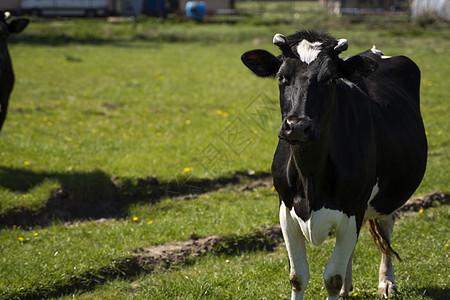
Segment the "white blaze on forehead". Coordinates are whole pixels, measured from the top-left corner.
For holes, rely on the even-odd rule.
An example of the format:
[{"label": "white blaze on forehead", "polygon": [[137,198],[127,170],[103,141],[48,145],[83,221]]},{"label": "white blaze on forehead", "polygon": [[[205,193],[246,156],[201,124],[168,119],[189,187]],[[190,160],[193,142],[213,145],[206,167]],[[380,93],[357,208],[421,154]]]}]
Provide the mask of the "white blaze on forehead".
[{"label": "white blaze on forehead", "polygon": [[318,42],[314,42],[312,43],[306,40],[302,40],[298,45],[297,47],[297,51],[299,55],[301,61],[306,63],[309,64],[313,62],[318,56],[322,49],[322,43]]}]

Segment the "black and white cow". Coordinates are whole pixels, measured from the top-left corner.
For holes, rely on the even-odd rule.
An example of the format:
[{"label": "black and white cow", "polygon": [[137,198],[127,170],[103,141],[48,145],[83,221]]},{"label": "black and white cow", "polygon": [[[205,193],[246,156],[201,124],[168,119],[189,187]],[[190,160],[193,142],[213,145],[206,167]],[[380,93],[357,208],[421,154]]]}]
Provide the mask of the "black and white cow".
[{"label": "black and white cow", "polygon": [[14,75],[11,61],[7,45],[7,39],[11,33],[19,33],[27,27],[29,20],[25,18],[17,18],[12,21],[8,23],[7,21],[10,16],[10,12],[4,12],[0,11],[0,131],[2,127],[6,117],[9,99],[10,94],[13,88],[14,82]]},{"label": "black and white cow", "polygon": [[278,77],[282,123],[279,133],[279,141],[272,166],[274,184],[280,198],[280,221],[290,263],[290,280],[292,288],[292,299],[302,299],[309,280],[309,272],[305,247],[306,240],[318,246],[326,239],[331,229],[335,228],[336,242],[334,250],[324,272],[323,277],[329,300],[347,296],[352,287],[352,274],[351,265],[353,253],[363,220],[369,219],[371,232],[382,251],[378,290],[382,297],[391,297],[396,291],[391,256],[397,254],[389,245],[394,223],[393,212],[405,203],[421,182],[425,171],[427,156],[427,142],[419,104],[420,70],[408,57],[385,57],[375,48],[348,58],[339,59],[339,54],[349,47],[346,39],[337,40],[329,35],[303,31],[286,37],[280,34],[275,35],[273,41],[283,53],[277,57],[264,50],[251,50],[242,55],[242,62],[259,77]]}]

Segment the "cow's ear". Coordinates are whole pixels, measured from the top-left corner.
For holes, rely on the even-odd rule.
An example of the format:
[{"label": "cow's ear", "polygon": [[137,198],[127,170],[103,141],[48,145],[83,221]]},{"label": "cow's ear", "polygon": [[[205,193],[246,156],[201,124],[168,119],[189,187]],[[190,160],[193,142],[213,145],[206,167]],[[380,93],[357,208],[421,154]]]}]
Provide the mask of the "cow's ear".
[{"label": "cow's ear", "polygon": [[353,82],[358,82],[373,73],[378,67],[378,63],[374,60],[368,57],[364,56],[357,55],[347,59],[347,60],[343,61],[339,69],[339,76],[347,79]]},{"label": "cow's ear", "polygon": [[253,50],[245,52],[241,57],[242,62],[249,68],[252,72],[261,77],[266,77],[275,76],[279,69],[281,65],[280,59],[276,57],[268,51],[264,50],[256,49],[258,50]]},{"label": "cow's ear", "polygon": [[8,24],[8,29],[10,33],[19,33],[23,31],[28,25],[29,23],[29,19],[25,18],[16,18]]}]

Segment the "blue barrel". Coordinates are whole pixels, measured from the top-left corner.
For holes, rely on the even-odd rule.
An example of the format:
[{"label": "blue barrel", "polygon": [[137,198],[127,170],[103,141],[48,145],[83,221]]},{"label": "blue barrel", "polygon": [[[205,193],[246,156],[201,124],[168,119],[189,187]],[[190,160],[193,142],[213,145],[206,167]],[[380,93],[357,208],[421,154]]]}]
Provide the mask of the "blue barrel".
[{"label": "blue barrel", "polygon": [[202,20],[205,16],[206,12],[206,6],[205,2],[201,1],[189,1],[188,3],[187,1],[185,8],[186,12],[186,16],[192,19],[198,20]]}]

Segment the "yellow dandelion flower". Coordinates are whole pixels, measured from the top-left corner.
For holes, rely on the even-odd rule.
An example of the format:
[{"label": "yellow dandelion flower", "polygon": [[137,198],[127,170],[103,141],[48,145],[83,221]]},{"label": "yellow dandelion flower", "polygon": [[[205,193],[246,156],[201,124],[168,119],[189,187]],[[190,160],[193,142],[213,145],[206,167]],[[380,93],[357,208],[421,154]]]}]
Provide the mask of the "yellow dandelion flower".
[{"label": "yellow dandelion flower", "polygon": [[224,112],[223,115],[223,117],[228,117],[229,115],[229,113]]},{"label": "yellow dandelion flower", "polygon": [[134,216],[132,220],[134,221],[138,221],[138,217],[135,216],[135,218]]},{"label": "yellow dandelion flower", "polygon": [[434,210],[434,207],[429,207],[429,210]]},{"label": "yellow dandelion flower", "polygon": [[67,137],[64,139],[68,142],[71,142],[73,139],[71,137]]},{"label": "yellow dandelion flower", "polygon": [[275,187],[273,185],[271,188],[272,191],[275,191]]},{"label": "yellow dandelion flower", "polygon": [[153,222],[154,221],[150,220],[146,223],[148,224],[152,224]]},{"label": "yellow dandelion flower", "polygon": [[425,210],[421,209],[420,208],[419,213],[423,213],[423,211]]},{"label": "yellow dandelion flower", "polygon": [[219,109],[218,111],[217,109],[217,114],[220,115],[224,114],[223,113],[223,111]]},{"label": "yellow dandelion flower", "polygon": [[18,240],[22,242],[23,240],[24,242],[24,238],[22,237],[18,237]]},{"label": "yellow dandelion flower", "polygon": [[35,238],[36,237],[39,235],[39,234],[37,232],[33,234]]},{"label": "yellow dandelion flower", "polygon": [[255,135],[258,134],[258,130],[253,130],[253,132]]},{"label": "yellow dandelion flower", "polygon": [[185,123],[187,125],[191,124],[191,121],[190,120],[186,120]]},{"label": "yellow dandelion flower", "polygon": [[449,247],[449,246],[448,242],[446,245],[445,243],[445,247]]},{"label": "yellow dandelion flower", "polygon": [[30,165],[30,161],[25,161],[24,164],[26,166]]},{"label": "yellow dandelion flower", "polygon": [[182,170],[185,172],[189,172],[192,171],[192,168],[190,167],[186,167]]},{"label": "yellow dandelion flower", "polygon": [[353,296],[357,296],[359,294],[355,292],[353,295]]}]

